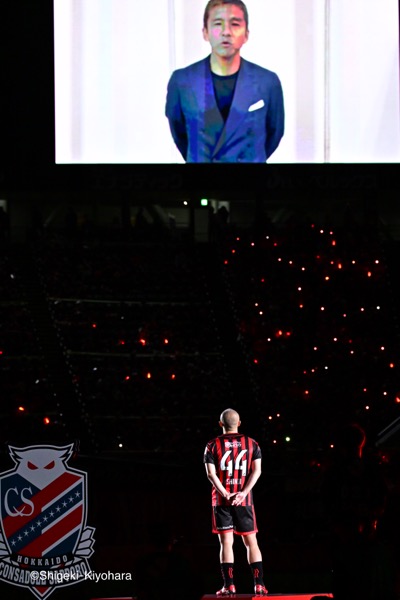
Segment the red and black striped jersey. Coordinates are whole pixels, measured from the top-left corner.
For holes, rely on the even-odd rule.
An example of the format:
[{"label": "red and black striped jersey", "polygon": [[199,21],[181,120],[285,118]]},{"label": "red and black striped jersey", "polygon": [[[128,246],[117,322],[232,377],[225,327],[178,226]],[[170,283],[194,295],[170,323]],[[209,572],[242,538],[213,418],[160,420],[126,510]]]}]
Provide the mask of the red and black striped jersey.
[{"label": "red and black striped jersey", "polygon": [[[210,463],[215,465],[216,473],[222,484],[229,493],[233,493],[240,492],[244,487],[252,470],[253,461],[257,459],[261,459],[261,450],[257,442],[253,439],[245,435],[238,433],[227,433],[215,438],[208,443],[205,449],[203,463]],[[212,504],[213,506],[230,504],[228,500],[222,497],[212,485]],[[253,505],[253,494],[251,490],[242,503],[243,506]]]}]

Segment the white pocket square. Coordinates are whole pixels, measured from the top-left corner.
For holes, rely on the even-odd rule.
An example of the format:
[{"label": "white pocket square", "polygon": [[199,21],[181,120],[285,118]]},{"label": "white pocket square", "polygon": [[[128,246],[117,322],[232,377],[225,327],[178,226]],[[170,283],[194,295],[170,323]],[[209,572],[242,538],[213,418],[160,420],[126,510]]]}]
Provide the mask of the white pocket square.
[{"label": "white pocket square", "polygon": [[253,104],[249,107],[248,112],[254,111],[259,109],[263,108],[265,104],[263,100],[262,99],[260,100],[254,104]]}]

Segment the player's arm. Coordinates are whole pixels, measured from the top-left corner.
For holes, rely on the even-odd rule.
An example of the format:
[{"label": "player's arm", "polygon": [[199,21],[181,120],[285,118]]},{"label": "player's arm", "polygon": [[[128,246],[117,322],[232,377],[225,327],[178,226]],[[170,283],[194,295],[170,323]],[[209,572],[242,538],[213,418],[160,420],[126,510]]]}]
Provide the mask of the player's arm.
[{"label": "player's arm", "polygon": [[254,486],[259,478],[261,474],[261,458],[254,460],[252,464],[252,470],[248,479],[245,486],[242,491],[236,494],[232,501],[232,505],[241,505],[243,501]]},{"label": "player's arm", "polygon": [[226,490],[217,476],[216,472],[215,465],[211,463],[205,463],[206,472],[209,480],[213,486],[217,491],[219,493],[225,498],[229,499],[230,493]]}]

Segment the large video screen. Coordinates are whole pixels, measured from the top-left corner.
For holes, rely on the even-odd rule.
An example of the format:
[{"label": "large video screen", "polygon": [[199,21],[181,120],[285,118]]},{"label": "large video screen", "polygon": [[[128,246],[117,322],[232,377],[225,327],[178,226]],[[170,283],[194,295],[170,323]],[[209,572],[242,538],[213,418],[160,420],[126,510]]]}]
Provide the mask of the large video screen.
[{"label": "large video screen", "polygon": [[399,0],[246,0],[247,17],[238,3],[211,6],[204,26],[206,0],[54,0],[55,133],[56,164],[157,164],[195,162],[342,163],[400,163]]}]

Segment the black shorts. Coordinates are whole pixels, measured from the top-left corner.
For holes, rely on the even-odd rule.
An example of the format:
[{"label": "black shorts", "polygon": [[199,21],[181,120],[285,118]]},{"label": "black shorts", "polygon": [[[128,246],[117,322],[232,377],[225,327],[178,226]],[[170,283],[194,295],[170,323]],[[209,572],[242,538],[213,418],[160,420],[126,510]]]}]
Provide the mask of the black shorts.
[{"label": "black shorts", "polygon": [[223,533],[226,531],[232,531],[236,534],[241,535],[247,535],[251,533],[257,533],[258,529],[257,528],[254,506],[212,506],[212,533]]}]

